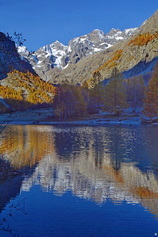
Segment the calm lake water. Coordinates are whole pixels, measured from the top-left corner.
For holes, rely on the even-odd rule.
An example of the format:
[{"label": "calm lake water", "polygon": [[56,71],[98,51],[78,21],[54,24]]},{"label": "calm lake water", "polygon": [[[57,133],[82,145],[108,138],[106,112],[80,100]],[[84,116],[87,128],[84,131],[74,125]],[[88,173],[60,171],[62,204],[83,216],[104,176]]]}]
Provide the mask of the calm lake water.
[{"label": "calm lake water", "polygon": [[158,126],[60,126],[26,125],[28,126],[8,126],[3,132],[0,138],[0,171],[6,174],[0,178],[0,237],[10,236],[25,237],[137,237],[143,237],[158,236]]}]

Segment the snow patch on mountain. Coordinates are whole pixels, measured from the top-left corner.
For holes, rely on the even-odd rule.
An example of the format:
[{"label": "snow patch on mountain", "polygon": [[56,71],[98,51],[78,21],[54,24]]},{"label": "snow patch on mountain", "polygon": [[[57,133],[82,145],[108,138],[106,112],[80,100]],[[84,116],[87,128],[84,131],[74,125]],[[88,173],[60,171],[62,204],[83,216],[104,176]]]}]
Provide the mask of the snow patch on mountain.
[{"label": "snow patch on mountain", "polygon": [[18,53],[22,56],[26,57],[27,55],[28,57],[30,53],[26,47],[27,46],[18,46],[17,49],[18,49]]}]

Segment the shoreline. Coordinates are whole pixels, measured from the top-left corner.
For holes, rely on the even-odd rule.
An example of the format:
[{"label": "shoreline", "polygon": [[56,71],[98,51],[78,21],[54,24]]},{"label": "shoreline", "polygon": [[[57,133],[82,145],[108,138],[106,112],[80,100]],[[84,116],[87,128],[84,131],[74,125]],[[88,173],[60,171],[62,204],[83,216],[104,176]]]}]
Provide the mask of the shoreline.
[{"label": "shoreline", "polygon": [[33,110],[17,112],[5,114],[0,114],[0,126],[7,125],[62,125],[66,124],[79,125],[130,125],[128,126],[137,125],[145,125],[143,124],[150,125],[158,125],[158,123],[156,122],[150,122],[147,120],[143,121],[141,117],[142,116],[131,114],[122,115],[118,116],[110,115],[94,114],[84,118],[75,119],[63,121],[58,121],[53,120],[53,110],[51,109],[42,109],[37,110]]}]

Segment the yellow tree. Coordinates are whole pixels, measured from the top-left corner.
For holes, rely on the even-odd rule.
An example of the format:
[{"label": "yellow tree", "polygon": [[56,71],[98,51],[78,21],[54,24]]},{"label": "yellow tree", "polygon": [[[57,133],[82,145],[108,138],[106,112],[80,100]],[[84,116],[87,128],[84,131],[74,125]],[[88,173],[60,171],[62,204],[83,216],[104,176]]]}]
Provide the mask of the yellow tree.
[{"label": "yellow tree", "polygon": [[144,107],[144,114],[149,117],[158,117],[158,63],[156,67],[155,67],[153,75],[150,81],[147,89],[145,94]]}]

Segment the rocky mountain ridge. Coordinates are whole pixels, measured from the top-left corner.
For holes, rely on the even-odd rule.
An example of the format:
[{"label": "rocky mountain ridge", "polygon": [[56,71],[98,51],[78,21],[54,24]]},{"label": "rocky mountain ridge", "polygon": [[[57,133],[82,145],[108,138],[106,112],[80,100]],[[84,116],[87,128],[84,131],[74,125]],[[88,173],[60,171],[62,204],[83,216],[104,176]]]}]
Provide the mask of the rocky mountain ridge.
[{"label": "rocky mountain ridge", "polygon": [[18,51],[21,56],[29,61],[32,65],[34,69],[41,78],[48,81],[51,77],[52,72],[67,68],[70,64],[71,65],[75,64],[82,59],[88,56],[106,49],[116,44],[125,40],[135,33],[138,29],[136,28],[127,29],[123,31],[117,29],[111,29],[110,33],[105,34],[103,31],[96,29],[90,33],[73,39],[69,41],[68,46],[65,45],[57,41],[49,45],[44,46],[39,49],[33,53],[30,53],[25,46],[18,47]]},{"label": "rocky mountain ridge", "polygon": [[102,81],[111,77],[112,75],[113,69],[117,67],[118,73],[122,73],[127,75],[131,77],[140,73],[151,71],[157,61],[158,55],[158,10],[149,19],[144,22],[134,34],[124,41],[116,44],[108,49],[96,53],[82,59],[76,64],[72,64],[65,69],[61,71],[57,72],[54,71],[51,75],[51,82],[56,83],[62,83],[64,82],[74,84],[78,83],[82,84],[86,82],[90,88],[99,81]]}]

